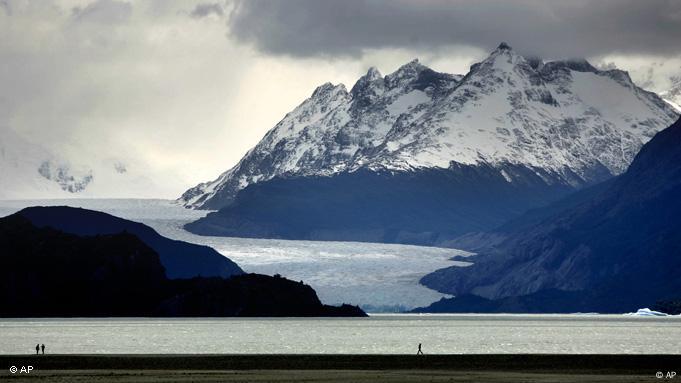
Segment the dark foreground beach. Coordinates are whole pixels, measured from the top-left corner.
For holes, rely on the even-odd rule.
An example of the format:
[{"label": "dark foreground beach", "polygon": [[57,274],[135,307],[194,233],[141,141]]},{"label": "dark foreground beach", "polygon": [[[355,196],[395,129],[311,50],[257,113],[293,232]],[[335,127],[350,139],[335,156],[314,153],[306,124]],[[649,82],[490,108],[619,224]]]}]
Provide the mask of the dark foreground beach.
[{"label": "dark foreground beach", "polygon": [[681,371],[681,355],[498,355],[428,355],[422,356],[400,355],[48,355],[42,356],[10,355],[0,356],[0,381],[83,382],[334,382],[573,382],[648,382],[665,379]]}]

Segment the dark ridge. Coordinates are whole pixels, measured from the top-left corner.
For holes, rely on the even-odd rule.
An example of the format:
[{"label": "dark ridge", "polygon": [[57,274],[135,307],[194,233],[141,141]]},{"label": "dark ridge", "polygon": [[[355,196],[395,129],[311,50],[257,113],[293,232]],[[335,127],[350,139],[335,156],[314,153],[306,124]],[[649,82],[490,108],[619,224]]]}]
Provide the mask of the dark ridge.
[{"label": "dark ridge", "polygon": [[133,234],[158,253],[169,278],[189,278],[197,276],[209,277],[213,276],[226,277],[243,273],[240,267],[235,263],[208,246],[197,245],[164,237],[151,228],[143,224],[127,220],[101,212],[79,208],[60,206],[56,207],[29,207],[16,213],[26,218],[38,227],[49,227],[80,236],[90,236],[115,234],[125,232]]},{"label": "dark ridge", "polygon": [[184,279],[168,279],[157,253],[132,233],[80,236],[63,232],[50,227],[37,227],[19,213],[0,219],[0,317],[175,317],[192,316],[196,317],[251,316],[366,316],[359,308],[352,306],[331,307],[322,304],[310,286],[283,278],[254,274],[242,274],[226,279],[217,277]]},{"label": "dark ridge", "polygon": [[478,166],[453,165],[450,169],[428,169],[416,172],[379,173],[365,170],[325,177],[302,177],[278,178],[251,185],[241,191],[231,205],[185,226],[188,231],[201,235],[318,240],[342,240],[433,245],[472,231],[491,230],[528,209],[546,204],[573,191],[572,187],[558,183],[548,185],[533,169],[509,164],[504,170],[515,177],[511,184],[503,177],[498,169],[482,165]]}]

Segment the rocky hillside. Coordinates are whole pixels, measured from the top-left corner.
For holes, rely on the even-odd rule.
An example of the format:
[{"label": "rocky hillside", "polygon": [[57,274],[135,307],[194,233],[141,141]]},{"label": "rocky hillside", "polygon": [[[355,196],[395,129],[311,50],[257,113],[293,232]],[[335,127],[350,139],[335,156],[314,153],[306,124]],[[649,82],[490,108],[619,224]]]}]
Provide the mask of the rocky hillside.
[{"label": "rocky hillside", "polygon": [[[653,305],[657,301],[677,301],[681,296],[681,283],[677,276],[681,270],[681,194],[681,120],[659,133],[644,147],[624,174],[576,199],[548,207],[548,214],[535,213],[523,223],[523,228],[512,232],[498,244],[484,250],[472,259],[473,265],[465,268],[450,267],[428,275],[422,279],[422,283],[439,291],[456,295],[472,294],[494,300],[523,296],[538,297],[550,290],[553,298],[545,301],[556,307],[577,307],[590,311],[625,311]],[[448,304],[440,303],[440,310]]]}]

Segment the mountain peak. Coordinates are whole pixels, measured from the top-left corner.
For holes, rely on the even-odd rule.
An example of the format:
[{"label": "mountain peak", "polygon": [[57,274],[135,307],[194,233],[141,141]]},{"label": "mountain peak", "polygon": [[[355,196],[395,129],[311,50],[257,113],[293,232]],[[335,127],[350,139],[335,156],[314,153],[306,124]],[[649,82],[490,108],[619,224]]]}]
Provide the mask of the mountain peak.
[{"label": "mountain peak", "polygon": [[372,66],[368,70],[366,74],[358,79],[350,91],[353,97],[357,97],[367,89],[374,82],[383,78],[381,74],[376,67]]},{"label": "mountain peak", "polygon": [[505,42],[501,42],[496,49],[497,50],[512,50],[511,46],[507,43]]},{"label": "mountain peak", "polygon": [[530,65],[525,57],[517,53],[506,43],[502,41],[496,49],[489,54],[489,56],[480,62],[471,65],[470,70],[471,73],[483,71],[481,73],[486,76],[490,70],[500,70],[504,72],[508,71],[515,66],[521,64],[525,64]]},{"label": "mountain peak", "polygon": [[398,68],[397,70],[386,77],[387,82],[390,88],[396,86],[410,82],[418,77],[420,73],[426,70],[430,70],[431,69],[424,65],[419,62],[418,58],[416,58]]},{"label": "mountain peak", "polygon": [[428,69],[425,65],[421,64],[418,58],[414,58],[414,59],[398,68],[392,75],[403,73],[417,73],[425,69]]},{"label": "mountain peak", "polygon": [[313,97],[316,95],[327,92],[333,89],[334,85],[330,82],[327,82],[319,86],[314,90],[312,95]]},{"label": "mountain peak", "polygon": [[345,91],[345,87],[343,84],[335,85],[334,86],[331,82],[327,82],[317,87],[313,92],[311,97],[314,98],[321,97],[329,94],[338,89]]},{"label": "mountain peak", "polygon": [[373,66],[368,69],[368,70],[365,76],[364,77],[369,81],[374,81],[374,80],[382,78],[382,75],[378,69],[374,66]]}]

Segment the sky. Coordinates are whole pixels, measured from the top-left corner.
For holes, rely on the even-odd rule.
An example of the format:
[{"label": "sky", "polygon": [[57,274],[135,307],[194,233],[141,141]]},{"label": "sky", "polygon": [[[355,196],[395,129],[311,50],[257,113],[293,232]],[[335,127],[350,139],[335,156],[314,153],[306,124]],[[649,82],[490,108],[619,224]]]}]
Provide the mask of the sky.
[{"label": "sky", "polygon": [[598,66],[615,66],[630,71],[635,81],[654,91],[664,91],[671,75],[681,76],[681,0],[574,0],[568,1],[490,0],[445,1],[365,0],[209,1],[187,0],[0,0],[0,129],[12,129],[24,137],[79,163],[103,156],[122,159],[127,165],[144,167],[158,183],[165,185],[162,198],[175,198],[194,184],[213,179],[236,163],[279,120],[325,82],[343,83],[349,88],[372,65],[386,75],[414,58],[438,71],[465,74],[470,65],[482,59],[503,40],[520,53],[551,59],[585,57]]}]

